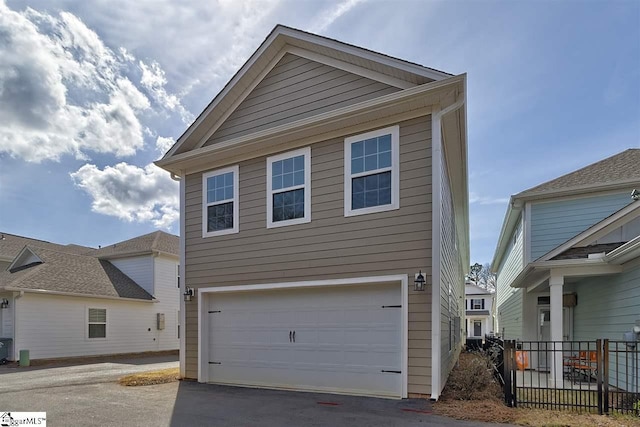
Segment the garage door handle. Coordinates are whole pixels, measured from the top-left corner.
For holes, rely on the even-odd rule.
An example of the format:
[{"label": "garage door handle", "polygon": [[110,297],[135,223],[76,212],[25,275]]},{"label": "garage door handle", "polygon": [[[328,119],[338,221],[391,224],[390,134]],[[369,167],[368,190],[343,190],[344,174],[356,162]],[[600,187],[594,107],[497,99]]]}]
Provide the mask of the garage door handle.
[{"label": "garage door handle", "polygon": [[293,341],[295,344],[295,331],[293,331]]},{"label": "garage door handle", "polygon": [[289,341],[292,342],[292,331],[289,331]]}]

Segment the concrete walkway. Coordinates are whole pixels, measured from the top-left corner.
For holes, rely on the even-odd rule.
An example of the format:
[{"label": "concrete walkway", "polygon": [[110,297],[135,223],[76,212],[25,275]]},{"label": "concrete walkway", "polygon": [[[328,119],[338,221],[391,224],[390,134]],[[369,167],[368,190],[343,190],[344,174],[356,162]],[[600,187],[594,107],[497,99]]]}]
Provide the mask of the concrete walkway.
[{"label": "concrete walkway", "polygon": [[106,362],[69,366],[61,366],[51,365],[20,368],[15,365],[4,365],[0,367],[0,394],[8,392],[31,390],[43,388],[113,382],[122,376],[140,372],[178,367],[177,356],[155,356],[124,359],[110,359]]}]

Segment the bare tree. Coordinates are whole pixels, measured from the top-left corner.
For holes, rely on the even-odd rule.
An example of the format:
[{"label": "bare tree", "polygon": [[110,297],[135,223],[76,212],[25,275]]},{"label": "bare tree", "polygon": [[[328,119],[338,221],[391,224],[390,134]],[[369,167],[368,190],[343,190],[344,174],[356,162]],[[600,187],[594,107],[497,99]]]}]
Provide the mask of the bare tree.
[{"label": "bare tree", "polygon": [[472,265],[471,264],[469,273],[466,278],[471,281],[476,285],[490,292],[495,292],[496,286],[496,275],[492,273],[490,267],[489,263],[483,265],[476,263]]}]

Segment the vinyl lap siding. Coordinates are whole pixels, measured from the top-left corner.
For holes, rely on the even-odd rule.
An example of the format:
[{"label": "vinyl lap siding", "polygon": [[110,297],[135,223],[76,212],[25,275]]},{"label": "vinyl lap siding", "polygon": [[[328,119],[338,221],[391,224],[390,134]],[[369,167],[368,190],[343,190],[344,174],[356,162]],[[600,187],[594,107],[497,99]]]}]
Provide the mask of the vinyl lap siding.
[{"label": "vinyl lap siding", "polygon": [[578,295],[578,303],[574,309],[574,339],[579,340],[590,340],[600,338],[608,338],[614,340],[621,340],[623,333],[631,330],[637,320],[640,320],[640,267],[636,267],[630,270],[616,275],[588,278],[582,280],[574,285],[573,289]]},{"label": "vinyl lap siding", "polygon": [[522,216],[518,219],[516,228],[510,238],[510,248],[505,252],[497,273],[497,303],[498,331],[506,339],[522,339],[522,319],[523,311],[522,290],[517,289],[510,286],[513,281],[522,270],[524,266],[523,237],[523,226]]},{"label": "vinyl lap siding", "polygon": [[[611,276],[595,277],[582,280],[573,286],[572,290],[578,294],[578,303],[574,309],[574,340],[593,340],[599,338],[607,338],[611,340],[622,340],[622,334],[631,331],[636,321],[640,320],[640,267],[636,267],[623,273]],[[616,379],[616,370],[613,365],[615,361],[615,354],[610,354],[610,383],[618,386],[627,389],[626,379],[631,377],[624,370],[626,354],[620,352],[618,363],[622,368],[621,375]],[[610,344],[613,349],[614,344]]]},{"label": "vinyl lap siding", "polygon": [[[156,328],[156,315],[158,307],[153,303],[101,299],[25,293],[18,301],[17,317],[18,330],[16,341],[17,349],[29,349],[31,359],[80,356],[152,351],[158,351],[159,333]],[[107,308],[107,339],[87,339],[87,308]],[[177,349],[177,343],[170,348]]]},{"label": "vinyl lap siding", "polygon": [[575,199],[532,204],[531,211],[531,254],[532,260],[536,260],[548,252],[632,202],[628,192],[621,193],[586,197]]},{"label": "vinyl lap siding", "polygon": [[173,258],[162,256],[154,257],[155,298],[159,301],[154,305],[156,312],[165,314],[165,330],[158,331],[157,350],[170,350],[177,349],[179,344],[177,327],[178,323],[178,313],[181,294],[180,290],[177,285],[177,278],[178,260]]},{"label": "vinyl lap siding", "polygon": [[290,54],[286,54],[249,95],[216,131],[205,145],[210,145],[221,141],[238,137],[305,118],[398,91],[400,89]]},{"label": "vinyl lap siding", "polygon": [[[457,237],[454,211],[449,179],[444,156],[441,160],[441,210],[442,214],[441,231],[440,297],[441,311],[440,319],[441,337],[440,347],[441,351],[441,389],[443,389],[450,372],[456,362],[461,346],[462,313],[459,301],[463,300],[465,279],[461,256],[458,251],[459,243]],[[459,329],[455,327],[456,318],[460,320]]]},{"label": "vinyl lap siding", "polygon": [[[240,208],[239,233],[202,239],[202,174],[187,175],[185,212],[186,232],[186,284],[195,287],[222,286],[402,274],[412,276],[420,269],[431,268],[431,157],[431,122],[428,116],[400,123],[400,210],[344,218],[343,168],[344,138],[331,139],[311,146],[311,165],[312,218],[310,223],[271,229],[266,229],[266,161],[264,157],[243,162],[239,166],[239,198]],[[409,373],[409,393],[430,393],[431,345],[430,339],[431,323],[430,296],[427,292],[415,293],[409,288]],[[186,375],[191,378],[197,377],[197,303],[186,303]]]},{"label": "vinyl lap siding", "polygon": [[140,286],[152,295],[154,295],[154,258],[150,255],[144,256],[109,260],[112,264],[128,276]]}]

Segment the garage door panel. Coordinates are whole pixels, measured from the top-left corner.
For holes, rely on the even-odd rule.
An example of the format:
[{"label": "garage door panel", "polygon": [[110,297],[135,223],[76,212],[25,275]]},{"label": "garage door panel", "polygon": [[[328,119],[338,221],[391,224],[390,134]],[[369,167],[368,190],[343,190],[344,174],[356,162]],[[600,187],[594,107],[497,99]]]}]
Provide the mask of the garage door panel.
[{"label": "garage door panel", "polygon": [[399,397],[401,393],[401,374],[382,371],[401,371],[402,310],[398,308],[382,308],[389,305],[400,305],[401,297],[398,284],[376,285],[331,287],[260,291],[211,295],[209,306],[210,359],[209,378],[212,382],[271,387],[280,387],[324,391],[337,391]]}]

